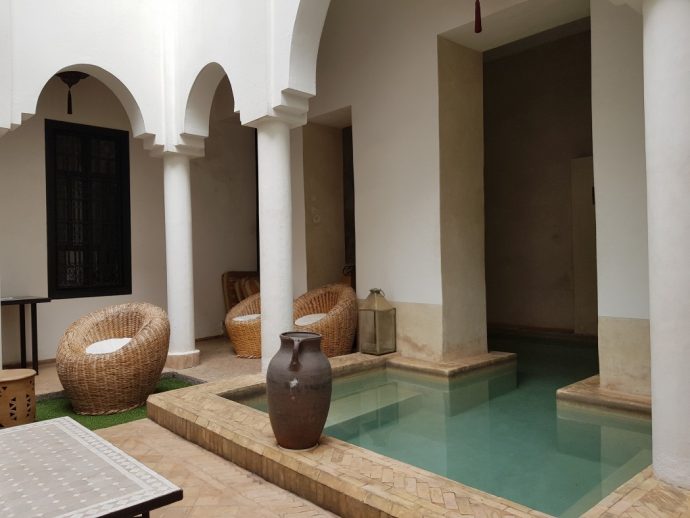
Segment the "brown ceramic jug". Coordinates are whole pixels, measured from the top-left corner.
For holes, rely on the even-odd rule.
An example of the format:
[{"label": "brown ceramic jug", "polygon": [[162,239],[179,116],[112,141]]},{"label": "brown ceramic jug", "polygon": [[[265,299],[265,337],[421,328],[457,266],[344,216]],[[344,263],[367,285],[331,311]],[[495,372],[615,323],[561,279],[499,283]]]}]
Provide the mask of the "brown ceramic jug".
[{"label": "brown ceramic jug", "polygon": [[321,350],[321,336],[315,333],[301,332],[287,332],[280,335],[281,347],[269,364],[267,372],[267,389],[268,409],[271,425],[279,445],[284,448],[299,450],[312,448],[317,445],[325,424],[329,410],[332,386],[332,375],[330,363]]}]

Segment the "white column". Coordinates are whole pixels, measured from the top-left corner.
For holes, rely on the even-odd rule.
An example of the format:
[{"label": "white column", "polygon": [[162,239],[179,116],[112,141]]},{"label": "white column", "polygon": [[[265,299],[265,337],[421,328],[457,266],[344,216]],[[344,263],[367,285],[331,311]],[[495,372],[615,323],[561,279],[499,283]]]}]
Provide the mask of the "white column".
[{"label": "white column", "polygon": [[690,488],[690,364],[690,21],[690,0],[646,0],[644,7],[644,76],[649,245],[653,428],[653,463],[656,474],[660,479],[676,485]]},{"label": "white column", "polygon": [[261,296],[262,322],[261,332],[262,346],[262,370],[265,371],[271,359],[278,349],[280,343],[279,334],[293,329],[292,306],[292,213],[290,157],[290,131],[287,124],[278,120],[269,120],[258,124],[258,174]]},{"label": "white column", "polygon": [[195,366],[199,364],[199,351],[195,349],[192,238],[191,190],[190,185],[190,162],[188,156],[174,153],[166,153],[163,158],[164,164],[164,187],[167,289],[167,306],[171,329],[169,353],[166,366],[179,369]]}]

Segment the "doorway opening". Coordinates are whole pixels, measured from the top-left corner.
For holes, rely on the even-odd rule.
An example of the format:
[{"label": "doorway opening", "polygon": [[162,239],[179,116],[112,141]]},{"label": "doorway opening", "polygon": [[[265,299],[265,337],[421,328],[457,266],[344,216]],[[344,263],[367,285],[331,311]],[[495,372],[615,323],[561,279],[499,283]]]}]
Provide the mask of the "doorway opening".
[{"label": "doorway opening", "polygon": [[443,297],[443,358],[450,359],[482,353],[495,347],[496,334],[540,335],[566,337],[568,341],[596,345],[597,323],[596,250],[592,159],[591,57],[589,4],[581,0],[558,2],[535,0],[487,16],[483,34],[474,34],[472,24],[464,25],[438,36],[442,293]]},{"label": "doorway opening", "polygon": [[487,322],[490,330],[523,330],[530,333],[554,333],[595,338],[597,330],[596,241],[592,155],[590,19],[582,19],[485,52],[483,56],[484,128],[485,254],[487,310]]},{"label": "doorway opening", "polygon": [[311,290],[327,284],[341,282],[356,288],[356,248],[355,225],[354,163],[351,116],[349,107],[310,119],[309,123],[303,128],[303,156],[307,277],[307,289]]}]

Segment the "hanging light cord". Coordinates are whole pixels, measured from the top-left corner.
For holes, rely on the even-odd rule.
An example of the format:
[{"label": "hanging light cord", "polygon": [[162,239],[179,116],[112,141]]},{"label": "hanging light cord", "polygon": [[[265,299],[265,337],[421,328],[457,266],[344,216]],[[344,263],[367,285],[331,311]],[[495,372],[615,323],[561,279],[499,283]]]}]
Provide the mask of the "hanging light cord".
[{"label": "hanging light cord", "polygon": [[75,85],[81,80],[90,77],[86,73],[74,71],[69,71],[56,74],[68,87],[67,106],[67,112],[70,116],[73,112],[72,105],[72,99],[71,88]]},{"label": "hanging light cord", "polygon": [[480,0],[475,0],[475,33],[481,33],[482,31],[481,11]]}]

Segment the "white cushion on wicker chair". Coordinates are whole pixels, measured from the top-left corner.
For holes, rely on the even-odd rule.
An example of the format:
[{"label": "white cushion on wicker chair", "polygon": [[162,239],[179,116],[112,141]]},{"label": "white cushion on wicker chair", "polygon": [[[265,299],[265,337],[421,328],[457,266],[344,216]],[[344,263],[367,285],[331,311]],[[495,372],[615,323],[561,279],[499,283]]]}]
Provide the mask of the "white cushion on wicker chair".
[{"label": "white cushion on wicker chair", "polygon": [[115,338],[103,340],[93,343],[85,349],[85,354],[106,354],[114,352],[120,349],[130,342],[131,338],[127,337],[125,338]]},{"label": "white cushion on wicker chair", "polygon": [[243,315],[237,316],[232,319],[233,321],[242,322],[252,321],[260,318],[262,316],[259,314],[249,314],[247,315]]},{"label": "white cushion on wicker chair", "polygon": [[295,325],[304,326],[311,325],[319,321],[324,318],[328,314],[324,313],[317,313],[315,314],[309,314],[301,317],[295,320]]}]

